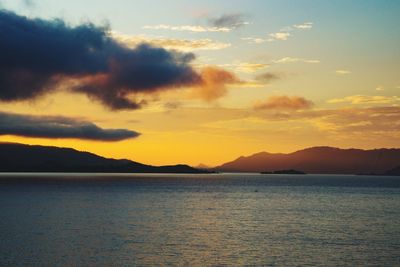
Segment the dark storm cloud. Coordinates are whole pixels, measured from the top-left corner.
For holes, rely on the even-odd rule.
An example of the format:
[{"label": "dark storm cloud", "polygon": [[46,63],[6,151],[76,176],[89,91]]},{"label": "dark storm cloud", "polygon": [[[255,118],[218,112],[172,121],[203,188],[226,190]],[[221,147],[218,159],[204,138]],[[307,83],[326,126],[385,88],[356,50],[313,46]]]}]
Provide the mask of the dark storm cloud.
[{"label": "dark storm cloud", "polygon": [[142,44],[134,49],[127,49],[119,51],[112,60],[106,74],[93,75],[84,79],[82,85],[75,88],[75,91],[86,93],[88,96],[99,100],[113,109],[132,109],[139,108],[145,102],[133,102],[127,96],[132,93],[150,93],[166,89],[169,87],[181,87],[187,85],[193,85],[201,82],[201,77],[196,74],[189,64],[194,58],[194,54],[184,54],[168,51],[162,48],[158,48],[152,47],[146,44]]},{"label": "dark storm cloud", "polygon": [[132,49],[118,43],[110,37],[108,29],[89,23],[83,24],[73,27],[58,19],[52,20],[33,19],[0,9],[0,101],[11,101],[31,99],[56,89],[65,79],[73,79],[80,82],[69,88],[73,91],[83,93],[113,109],[132,109],[139,108],[144,103],[129,99],[129,95],[137,93],[149,93],[170,88],[197,84],[201,82],[201,77],[191,68],[190,63],[194,58],[194,54],[174,52],[144,44]]},{"label": "dark storm cloud", "polygon": [[249,23],[245,21],[244,20],[244,16],[241,14],[225,14],[221,16],[216,18],[211,18],[209,19],[209,23],[213,26],[219,28],[229,28],[233,29],[241,27]]},{"label": "dark storm cloud", "polygon": [[51,138],[72,138],[103,141],[118,141],[139,136],[140,134],[134,131],[123,129],[103,129],[90,122],[69,118],[57,116],[34,116],[0,112],[0,135],[14,135],[28,137]]}]

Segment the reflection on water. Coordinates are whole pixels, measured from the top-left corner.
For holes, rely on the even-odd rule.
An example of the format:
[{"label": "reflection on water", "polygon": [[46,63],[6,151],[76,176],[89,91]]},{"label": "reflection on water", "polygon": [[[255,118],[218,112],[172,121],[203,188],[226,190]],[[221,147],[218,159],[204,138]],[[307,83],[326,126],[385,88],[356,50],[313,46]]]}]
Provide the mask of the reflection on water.
[{"label": "reflection on water", "polygon": [[44,174],[22,178],[15,175],[0,175],[0,254],[0,266],[84,266],[205,265],[256,265],[279,266],[310,265],[395,266],[400,264],[400,177],[330,176],[250,175],[223,174],[219,175],[65,175]]}]

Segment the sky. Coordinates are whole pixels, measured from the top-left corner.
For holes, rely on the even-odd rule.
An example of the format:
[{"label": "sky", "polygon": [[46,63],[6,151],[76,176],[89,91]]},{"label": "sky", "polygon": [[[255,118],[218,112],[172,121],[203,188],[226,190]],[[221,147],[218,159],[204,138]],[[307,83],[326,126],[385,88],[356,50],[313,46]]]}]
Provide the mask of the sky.
[{"label": "sky", "polygon": [[369,149],[385,147],[400,147],[400,19],[400,1],[382,0],[289,1],[281,0],[180,1],[176,0],[97,1],[19,0],[0,0],[0,141],[70,147],[108,157],[129,159],[148,164],[159,165],[184,163],[196,166],[200,164],[215,166],[238,157],[264,151],[286,153],[313,146],[328,146]]}]

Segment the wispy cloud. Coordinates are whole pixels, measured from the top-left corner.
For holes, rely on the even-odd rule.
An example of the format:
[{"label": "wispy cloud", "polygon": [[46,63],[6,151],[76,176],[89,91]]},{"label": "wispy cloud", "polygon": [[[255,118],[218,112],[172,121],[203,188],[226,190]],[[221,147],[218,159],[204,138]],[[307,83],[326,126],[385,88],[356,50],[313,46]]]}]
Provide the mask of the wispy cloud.
[{"label": "wispy cloud", "polygon": [[247,43],[256,44],[260,44],[266,42],[267,40],[262,38],[252,37],[244,37],[240,39],[249,42]]},{"label": "wispy cloud", "polygon": [[252,73],[265,69],[269,67],[269,65],[264,63],[260,63],[240,62],[236,62],[238,63],[226,64],[222,64],[218,66],[223,67],[234,69],[235,71],[247,73]]},{"label": "wispy cloud", "polygon": [[400,123],[396,123],[396,121],[400,121],[400,112],[399,107],[376,107],[372,108],[354,108],[331,110],[323,110],[315,111],[314,114],[311,114],[310,121],[312,123],[322,131],[330,132],[336,136],[334,137],[339,137],[338,135],[342,134],[341,138],[349,138],[351,134],[353,137],[365,139],[376,140],[376,138],[394,138],[398,140],[400,136],[399,132],[400,128]]},{"label": "wispy cloud", "polygon": [[299,24],[295,24],[291,26],[287,26],[281,29],[279,32],[271,33],[268,36],[270,37],[266,40],[269,42],[278,41],[285,41],[289,39],[293,34],[292,33],[296,30],[303,30],[310,29],[313,27],[313,23],[311,22],[306,22]]},{"label": "wispy cloud", "polygon": [[311,29],[313,27],[313,23],[311,22],[305,22],[301,24],[297,24],[293,25],[294,28],[299,29]]},{"label": "wispy cloud", "polygon": [[183,31],[198,32],[196,33],[207,32],[229,32],[244,26],[250,24],[249,22],[244,20],[244,15],[240,14],[224,14],[218,17],[210,17],[208,20],[208,26],[198,25],[170,25],[166,24],[152,25],[146,25],[142,27],[143,29],[160,30]]},{"label": "wispy cloud", "polygon": [[314,59],[297,58],[295,57],[286,57],[276,60],[274,60],[273,63],[278,64],[291,63],[300,62],[314,64],[320,63],[320,60]]},{"label": "wispy cloud", "polygon": [[[279,126],[294,125],[287,122],[296,123],[304,123],[300,126],[303,128],[307,125],[313,126],[313,129],[318,129],[319,132],[323,132],[327,134],[332,134],[331,137],[335,139],[348,139],[356,138],[357,140],[376,141],[377,138],[387,138],[395,141],[400,139],[400,106],[387,106],[362,108],[358,107],[331,109],[324,109],[310,108],[296,110],[274,109],[267,105],[268,109],[259,109],[254,111],[259,114],[252,114],[270,124],[277,122],[285,122],[285,125]],[[286,131],[286,134],[290,132]]]},{"label": "wispy cloud", "polygon": [[269,34],[270,39],[269,37],[268,41],[276,41],[276,40],[280,41],[284,41],[288,40],[289,36],[290,38],[291,33],[287,32],[275,32],[277,33],[273,33]]},{"label": "wispy cloud", "polygon": [[352,95],[354,96],[349,96],[342,98],[337,98],[329,100],[328,99],[328,103],[336,104],[337,103],[347,103],[356,105],[363,104],[386,104],[398,102],[400,101],[400,97],[394,96],[378,96],[358,95]]},{"label": "wispy cloud", "polygon": [[114,39],[123,44],[131,48],[135,47],[142,43],[149,43],[155,46],[161,47],[169,49],[175,49],[187,52],[191,51],[200,50],[218,50],[227,48],[232,45],[229,43],[225,43],[211,40],[207,38],[205,39],[178,39],[159,37],[155,37],[144,35],[140,35],[132,36],[113,32],[112,35]]},{"label": "wispy cloud", "polygon": [[340,70],[336,70],[335,73],[339,75],[346,75],[351,73],[352,72],[348,70],[338,69]]},{"label": "wispy cloud", "polygon": [[250,23],[244,20],[244,15],[240,14],[224,14],[219,17],[211,18],[209,19],[209,23],[212,27],[219,28],[223,28],[236,29],[246,25],[251,24]]},{"label": "wispy cloud", "polygon": [[233,29],[225,27],[209,27],[194,25],[184,25],[178,26],[162,24],[158,24],[160,25],[155,25],[153,26],[149,25],[143,26],[143,29],[160,30],[182,31],[199,32],[229,32]]},{"label": "wispy cloud", "polygon": [[265,100],[263,101],[259,101],[254,104],[254,109],[259,110],[303,110],[312,108],[314,104],[313,103],[312,101],[308,100],[303,97],[295,96],[288,96],[282,95],[284,96],[271,96]]},{"label": "wispy cloud", "polygon": [[384,86],[380,85],[381,86],[378,86],[374,89],[377,91],[384,91],[385,90]]}]

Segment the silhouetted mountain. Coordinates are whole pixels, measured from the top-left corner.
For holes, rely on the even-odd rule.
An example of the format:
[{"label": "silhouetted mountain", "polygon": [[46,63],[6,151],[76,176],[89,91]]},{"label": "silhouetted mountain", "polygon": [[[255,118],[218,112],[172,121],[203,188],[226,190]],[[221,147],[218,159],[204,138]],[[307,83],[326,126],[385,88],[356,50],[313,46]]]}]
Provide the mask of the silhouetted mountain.
[{"label": "silhouetted mountain", "polygon": [[151,172],[158,173],[204,173],[204,171],[196,169],[186,165],[156,166],[147,165],[124,159],[119,160],[106,158],[91,153],[78,151],[70,148],[64,148],[44,146],[17,144],[13,143],[0,143],[0,172],[104,172],[127,173],[147,173]]},{"label": "silhouetted mountain", "polygon": [[376,149],[372,150],[350,149],[342,149],[331,147],[314,147],[287,154],[273,154],[265,152],[258,153],[247,157],[240,157],[233,161],[224,164],[215,168],[218,171],[241,172],[272,172],[275,170],[286,170],[290,169],[301,170],[307,173],[344,174],[373,173],[381,173],[399,166],[400,162],[400,149]]}]

